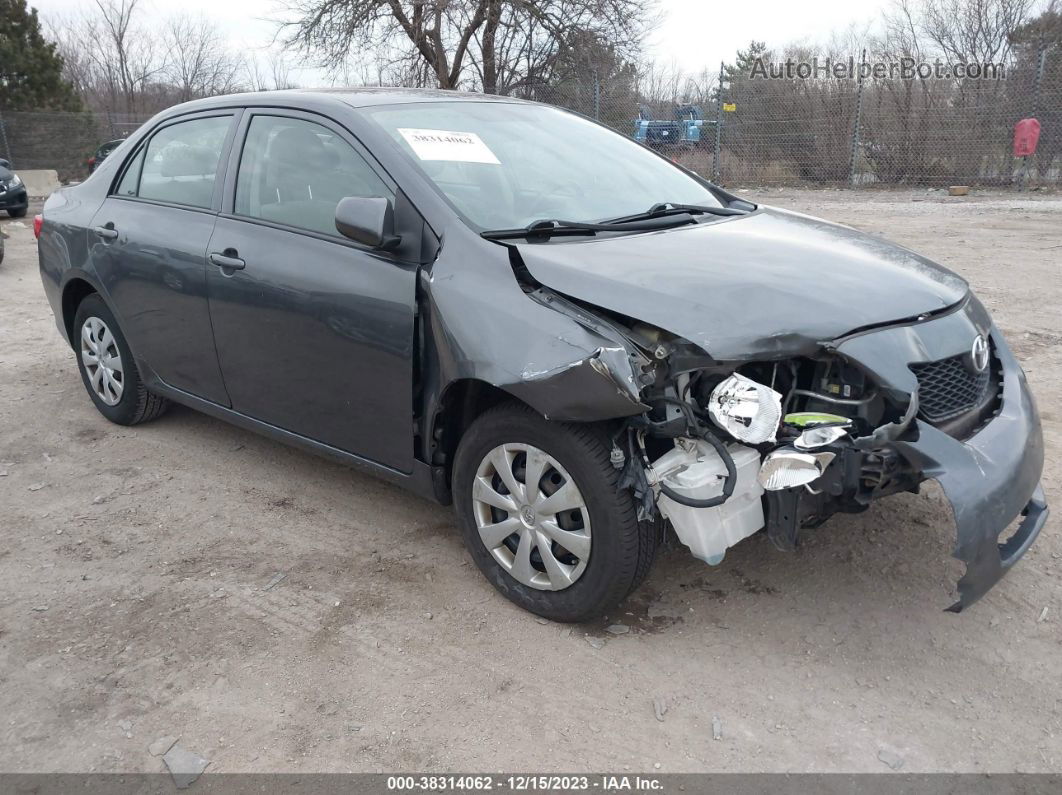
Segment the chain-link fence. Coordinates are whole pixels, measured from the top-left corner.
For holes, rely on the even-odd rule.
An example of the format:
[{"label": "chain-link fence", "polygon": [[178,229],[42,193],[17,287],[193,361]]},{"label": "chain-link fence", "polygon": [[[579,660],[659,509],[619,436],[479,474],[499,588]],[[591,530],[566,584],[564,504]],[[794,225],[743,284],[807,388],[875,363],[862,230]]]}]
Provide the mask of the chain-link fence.
[{"label": "chain-link fence", "polygon": [[[858,60],[851,79],[758,79],[747,76],[729,77],[721,69],[714,90],[703,100],[680,96],[667,101],[644,96],[593,77],[533,91],[531,97],[567,107],[599,120],[650,145],[705,176],[728,185],[994,185],[1062,185],[1062,52],[1058,46],[1040,50],[1029,62],[1010,65],[1002,79],[964,80],[936,79],[857,79],[865,61]],[[1013,154],[1014,125],[1023,118],[1036,118],[1041,128],[1036,154],[1023,159]]]},{"label": "chain-link fence", "polygon": [[[958,81],[946,79],[764,79],[720,73],[715,87],[694,96],[673,92],[667,100],[638,90],[634,76],[623,73],[600,79],[596,74],[523,90],[522,96],[575,110],[655,148],[705,176],[727,185],[994,185],[1062,185],[1062,49],[1054,45],[1008,67],[1004,79]],[[0,154],[19,168],[55,168],[64,181],[84,177],[88,159],[102,142],[130,135],[146,118],[128,115],[6,112],[0,109]],[[1040,134],[1036,154],[1025,159],[1013,155],[1014,124],[1029,116],[1039,120]]]},{"label": "chain-link fence", "polygon": [[139,127],[148,117],[120,114],[107,114],[52,112],[13,112],[0,109],[0,156],[10,161],[16,169],[55,169],[63,181],[85,178],[88,172],[88,161],[102,143],[126,137]]}]

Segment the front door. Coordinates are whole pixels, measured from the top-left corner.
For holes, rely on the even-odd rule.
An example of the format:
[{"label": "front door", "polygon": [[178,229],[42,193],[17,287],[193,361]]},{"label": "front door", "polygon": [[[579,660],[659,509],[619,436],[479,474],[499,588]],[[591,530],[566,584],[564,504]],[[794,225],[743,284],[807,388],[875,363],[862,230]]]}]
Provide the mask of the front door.
[{"label": "front door", "polygon": [[413,460],[412,391],[416,266],[361,247],[340,236],[334,225],[335,206],[343,196],[394,196],[394,192],[371,167],[342,130],[328,122],[272,111],[247,117],[231,212],[219,216],[208,246],[208,287],[211,322],[225,383],[235,410],[264,422],[402,471],[411,472]]}]

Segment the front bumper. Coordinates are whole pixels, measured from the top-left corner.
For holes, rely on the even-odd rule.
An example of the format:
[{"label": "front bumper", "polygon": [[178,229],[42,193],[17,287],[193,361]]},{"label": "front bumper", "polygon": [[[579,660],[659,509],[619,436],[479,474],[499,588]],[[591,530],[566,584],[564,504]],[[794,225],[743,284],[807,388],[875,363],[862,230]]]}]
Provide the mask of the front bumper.
[{"label": "front bumper", "polygon": [[27,193],[24,187],[21,186],[15,189],[0,191],[0,210],[18,210],[28,208],[28,200]]},{"label": "front bumper", "polygon": [[[914,433],[909,432],[887,443],[925,478],[937,480],[952,506],[958,539],[952,555],[966,564],[966,571],[958,584],[959,600],[948,609],[958,613],[988,592],[1029,548],[1046,522],[1048,510],[1040,482],[1045,457],[1039,417],[1023,371],[999,332],[975,298],[968,309],[925,325],[933,327],[931,334],[916,326],[906,326],[857,337],[838,345],[838,350],[865,365],[874,361],[878,381],[914,395],[918,390],[908,365],[912,360],[941,358],[942,351],[954,349],[955,338],[970,340],[977,332],[990,336],[1001,365],[1003,381],[1000,407],[996,416],[969,439],[958,440],[920,419],[914,420]],[[1000,535],[1020,516],[1016,532],[1001,542]]]},{"label": "front bumper", "polygon": [[[963,443],[920,421],[918,441],[897,443],[897,449],[920,468],[925,476],[937,480],[952,506],[957,530],[957,544],[953,554],[967,565],[966,573],[958,583],[959,600],[948,609],[958,613],[985,594],[1029,548],[1042,528],[1049,513],[1040,482],[1044,454],[1041,428],[1037,412],[1020,367],[997,333],[993,335],[1003,366],[1004,380],[1001,412],[978,433]],[[1000,536],[1019,515],[1021,520],[1015,534],[1000,544]]]}]

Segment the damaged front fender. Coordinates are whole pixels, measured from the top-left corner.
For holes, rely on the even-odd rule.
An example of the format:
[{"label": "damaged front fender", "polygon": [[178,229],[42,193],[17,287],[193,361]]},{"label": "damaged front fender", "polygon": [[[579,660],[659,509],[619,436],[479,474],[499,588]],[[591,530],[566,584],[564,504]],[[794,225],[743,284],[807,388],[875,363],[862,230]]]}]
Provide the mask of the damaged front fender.
[{"label": "damaged front fender", "polygon": [[628,352],[623,347],[599,347],[592,355],[542,371],[523,371],[521,381],[498,385],[542,413],[548,419],[571,421],[589,421],[640,414],[650,408],[640,401],[635,375]]},{"label": "damaged front fender", "polygon": [[421,456],[434,464],[440,464],[437,436],[452,385],[465,381],[482,382],[508,393],[551,420],[591,422],[643,414],[648,408],[640,399],[640,367],[645,358],[618,327],[537,285],[531,285],[517,275],[518,263],[506,247],[494,246],[481,251],[481,240],[460,230],[450,237],[438,260],[420,274],[419,291],[419,320],[423,349],[421,393],[426,433],[421,435]]}]

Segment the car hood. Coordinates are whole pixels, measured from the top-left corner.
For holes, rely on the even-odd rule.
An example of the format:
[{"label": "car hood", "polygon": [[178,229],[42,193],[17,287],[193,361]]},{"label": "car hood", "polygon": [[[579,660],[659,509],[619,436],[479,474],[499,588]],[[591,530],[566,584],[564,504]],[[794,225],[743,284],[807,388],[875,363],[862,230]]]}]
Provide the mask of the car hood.
[{"label": "car hood", "polygon": [[963,279],[911,251],[844,226],[784,210],[762,206],[749,215],[657,232],[575,242],[523,243],[515,245],[527,269],[537,281],[569,297],[648,323],[695,343],[719,361],[810,354],[824,343],[857,329],[910,319],[950,307],[963,299],[969,290]]}]

